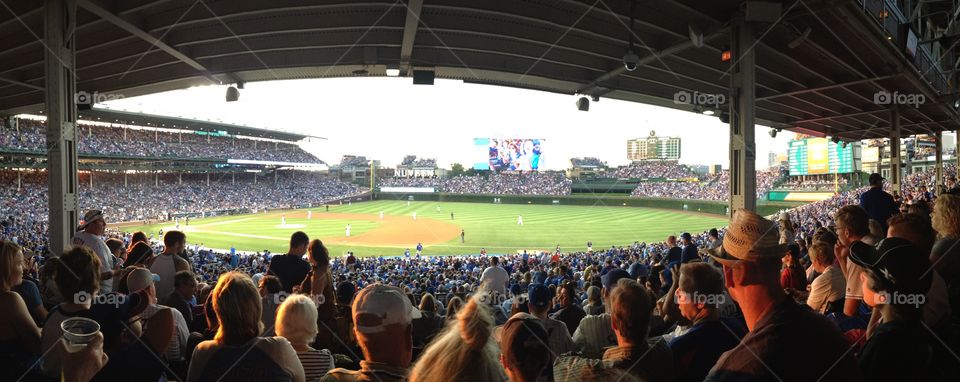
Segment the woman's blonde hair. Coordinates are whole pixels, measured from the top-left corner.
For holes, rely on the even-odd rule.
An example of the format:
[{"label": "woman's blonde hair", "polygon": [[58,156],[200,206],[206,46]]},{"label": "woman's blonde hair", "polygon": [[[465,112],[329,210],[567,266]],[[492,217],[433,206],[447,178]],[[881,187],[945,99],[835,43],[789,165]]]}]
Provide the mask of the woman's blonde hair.
[{"label": "woman's blonde hair", "polygon": [[293,343],[308,344],[313,343],[318,332],[318,311],[317,306],[311,298],[301,294],[297,294],[287,297],[277,310],[276,321],[276,334],[283,337]]},{"label": "woman's blonde hair", "polygon": [[20,246],[10,241],[0,241],[0,278],[0,290],[8,290],[13,287],[11,277],[15,278],[14,274],[19,271],[17,268],[19,261],[22,265],[23,259],[22,252]]},{"label": "woman's blonde hair", "polygon": [[437,311],[437,302],[434,296],[429,293],[425,293],[422,297],[418,308],[422,311],[426,311],[435,312]]},{"label": "woman's blonde hair", "polygon": [[412,370],[408,379],[412,382],[438,382],[459,381],[470,382],[505,381],[506,377],[498,359],[499,349],[492,337],[493,317],[487,306],[479,302],[476,296],[467,302],[457,315],[457,321],[450,324],[424,351],[419,360]]},{"label": "woman's blonde hair", "polygon": [[446,310],[446,314],[447,320],[452,320],[453,318],[458,312],[463,304],[463,300],[456,296],[449,300]]},{"label": "woman's blonde hair", "polygon": [[960,196],[948,194],[943,194],[938,197],[936,201],[932,218],[932,222],[933,228],[937,231],[939,238],[960,238]]},{"label": "woman's blonde hair", "polygon": [[240,345],[258,336],[262,331],[261,315],[262,311],[262,305],[259,293],[251,278],[244,273],[233,271],[221,275],[212,293],[213,310],[216,314],[219,327],[214,339],[217,343],[229,345]]},{"label": "woman's blonde hair", "polygon": [[598,305],[602,305],[602,301],[601,290],[598,286],[591,286],[587,289],[588,303]]}]

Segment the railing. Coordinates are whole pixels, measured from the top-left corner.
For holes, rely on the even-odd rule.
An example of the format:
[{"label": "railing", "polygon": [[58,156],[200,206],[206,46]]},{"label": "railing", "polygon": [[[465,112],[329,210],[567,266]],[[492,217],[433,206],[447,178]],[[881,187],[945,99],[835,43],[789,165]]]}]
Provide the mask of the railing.
[{"label": "railing", "polygon": [[[907,41],[900,41],[908,37],[901,36],[900,31],[901,25],[908,24],[908,20],[893,0],[858,0],[864,12],[871,16],[886,33],[885,37],[895,42],[897,46],[906,46]],[[944,93],[948,91],[947,80],[942,69],[927,46],[918,44],[914,58],[907,57],[914,65],[923,79],[933,87],[939,93]],[[909,24],[902,27],[910,29]]]}]

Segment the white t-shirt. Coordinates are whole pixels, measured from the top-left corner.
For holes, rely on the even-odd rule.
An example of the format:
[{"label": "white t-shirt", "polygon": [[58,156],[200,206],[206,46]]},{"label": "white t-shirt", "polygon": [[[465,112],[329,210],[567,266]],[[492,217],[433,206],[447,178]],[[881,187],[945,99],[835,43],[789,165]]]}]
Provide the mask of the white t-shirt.
[{"label": "white t-shirt", "polygon": [[482,285],[486,285],[489,290],[498,292],[503,296],[506,292],[506,284],[509,278],[509,276],[503,268],[498,266],[487,267],[482,273],[480,281]]},{"label": "white t-shirt", "polygon": [[829,303],[843,299],[845,297],[846,283],[845,277],[838,267],[834,265],[830,265],[824,271],[824,273],[815,278],[811,284],[810,293],[807,299],[807,305],[811,307],[814,311],[821,313],[825,312]]},{"label": "white t-shirt", "polygon": [[177,271],[176,268],[176,262],[174,258],[175,255],[168,255],[162,254],[154,258],[154,259],[149,268],[151,272],[160,276],[160,281],[156,282],[155,284],[157,296],[167,296],[174,292],[174,278]]},{"label": "white t-shirt", "polygon": [[[98,257],[100,261],[100,273],[104,273],[110,271],[115,267],[114,258],[102,238],[98,236],[82,231],[76,233],[72,241],[75,246],[84,246],[92,250]],[[99,293],[102,294],[113,292],[113,278],[101,279]]]}]

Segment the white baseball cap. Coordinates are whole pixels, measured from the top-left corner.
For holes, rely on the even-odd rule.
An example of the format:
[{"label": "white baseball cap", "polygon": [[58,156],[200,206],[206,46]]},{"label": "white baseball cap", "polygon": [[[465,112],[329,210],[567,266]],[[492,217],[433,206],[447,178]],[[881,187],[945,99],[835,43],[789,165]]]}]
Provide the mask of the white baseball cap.
[{"label": "white baseball cap", "polygon": [[137,267],[128,274],[126,282],[128,289],[131,293],[144,289],[155,283],[160,281],[159,275],[151,273],[149,269]]},{"label": "white baseball cap", "polygon": [[352,313],[356,329],[361,332],[371,334],[385,331],[387,325],[396,324],[411,324],[413,319],[420,318],[422,314],[398,288],[381,284],[373,284],[359,291],[355,297]]}]

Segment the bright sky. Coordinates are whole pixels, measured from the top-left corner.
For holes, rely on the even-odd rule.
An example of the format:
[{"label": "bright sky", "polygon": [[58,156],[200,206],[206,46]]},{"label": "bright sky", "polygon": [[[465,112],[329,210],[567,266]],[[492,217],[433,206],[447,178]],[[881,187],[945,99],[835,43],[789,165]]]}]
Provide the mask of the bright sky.
[{"label": "bright sky", "polygon": [[[214,120],[249,126],[302,133],[327,138],[301,143],[305,149],[330,164],[338,163],[343,154],[354,154],[380,160],[383,166],[394,167],[408,153],[423,158],[436,158],[442,168],[458,162],[468,167],[487,158],[476,158],[472,138],[487,137],[539,138],[546,140],[543,150],[545,169],[563,169],[569,166],[569,157],[596,156],[612,166],[627,164],[626,139],[646,137],[652,129],[660,136],[680,136],[682,140],[681,164],[720,164],[727,168],[729,128],[716,117],[630,102],[606,99],[591,103],[589,112],[577,111],[574,96],[496,86],[465,84],[459,81],[437,80],[434,86],[412,85],[411,78],[340,78],[333,79],[295,80],[247,83],[237,102],[224,102],[226,86],[205,86],[113,101],[104,104],[111,108],[155,114]],[[768,167],[768,152],[784,153],[793,134],[782,133],[773,140],[768,134],[769,128],[758,124],[756,132],[757,169]]]}]

